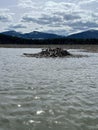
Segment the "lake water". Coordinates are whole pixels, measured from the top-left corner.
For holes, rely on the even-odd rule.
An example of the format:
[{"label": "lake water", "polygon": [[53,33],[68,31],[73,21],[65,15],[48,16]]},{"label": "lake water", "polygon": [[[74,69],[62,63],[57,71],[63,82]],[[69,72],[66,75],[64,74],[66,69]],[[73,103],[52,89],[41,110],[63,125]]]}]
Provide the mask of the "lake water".
[{"label": "lake water", "polygon": [[87,57],[84,56],[79,58],[75,57],[57,58],[30,58],[22,56],[23,53],[34,53],[40,51],[40,49],[32,48],[33,49],[28,48],[22,49],[24,48],[0,48],[0,130],[98,130],[98,53],[88,52],[82,49],[68,49],[72,54],[76,54],[87,55]]}]

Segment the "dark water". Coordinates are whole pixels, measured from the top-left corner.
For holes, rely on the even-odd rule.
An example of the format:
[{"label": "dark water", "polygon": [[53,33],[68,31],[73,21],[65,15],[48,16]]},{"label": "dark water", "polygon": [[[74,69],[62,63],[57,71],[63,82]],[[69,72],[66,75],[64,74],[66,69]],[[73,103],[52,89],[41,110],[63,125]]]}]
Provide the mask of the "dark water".
[{"label": "dark water", "polygon": [[85,52],[85,50],[69,50],[71,53],[76,54],[88,55],[88,57],[75,58],[58,58],[54,59],[50,58],[46,59],[44,58],[38,59],[40,58],[31,58],[20,56],[24,53],[30,53],[39,51],[41,49],[22,49],[0,48],[0,130],[98,130],[98,53]]}]

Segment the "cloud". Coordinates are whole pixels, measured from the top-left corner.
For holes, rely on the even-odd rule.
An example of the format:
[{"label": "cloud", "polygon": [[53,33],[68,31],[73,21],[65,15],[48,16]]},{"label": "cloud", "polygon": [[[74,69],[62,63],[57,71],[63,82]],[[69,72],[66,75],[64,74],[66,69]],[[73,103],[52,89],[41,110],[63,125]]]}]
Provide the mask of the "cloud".
[{"label": "cloud", "polygon": [[38,18],[34,18],[31,16],[32,17],[28,16],[24,16],[22,19],[23,22],[31,22],[36,23],[42,25],[51,25],[55,23],[55,24],[58,23],[62,22],[62,17],[55,16],[57,15],[52,16],[45,14],[42,15],[42,16]]},{"label": "cloud", "polygon": [[98,24],[94,22],[88,22],[90,21],[85,22],[77,21],[79,22],[72,23],[69,25],[73,27],[73,29],[79,29],[79,30],[91,28],[97,28],[98,26]]},{"label": "cloud", "polygon": [[5,22],[3,23],[7,22],[11,22],[13,19],[13,17],[14,13],[12,13],[8,10],[10,9],[0,9],[0,22]]},{"label": "cloud", "polygon": [[[8,12],[5,8],[5,12],[3,9],[2,14],[0,11],[0,22],[4,23],[9,22],[9,23],[11,24],[7,26],[10,28],[15,29],[21,29],[22,31],[26,30],[28,31],[33,30],[37,28],[40,31],[49,31],[58,33],[65,32],[65,34],[71,33],[74,31],[80,30],[79,31],[88,29],[93,28],[97,28],[98,24],[98,1],[96,0],[81,0],[83,1],[77,0],[61,0],[63,1],[57,0],[41,0],[43,1],[35,0],[18,0],[18,5],[16,5],[14,9],[14,6],[12,10],[12,7]],[[16,14],[14,18],[12,14],[10,13],[14,12]],[[12,20],[13,22],[10,23]]]},{"label": "cloud", "polygon": [[4,15],[0,15],[0,22],[9,22],[10,21],[9,17]]},{"label": "cloud", "polygon": [[33,0],[18,0],[18,6],[22,8],[33,8],[34,6],[34,2],[31,1]]},{"label": "cloud", "polygon": [[[80,16],[72,14],[72,8],[76,7],[75,4],[67,3],[63,2],[57,3],[52,1],[48,1],[50,2],[47,2],[43,5],[39,7],[41,10],[42,11],[38,12],[38,15],[32,15],[33,13],[33,11],[30,12],[32,13],[28,13],[24,14],[24,16],[22,18],[22,22],[30,22],[39,24],[44,25],[49,25],[58,24],[59,26],[60,22],[62,24],[65,20],[67,21],[75,19],[79,19],[80,17]],[[37,12],[35,13],[37,14]]]},{"label": "cloud", "polygon": [[98,15],[97,13],[90,11],[81,9],[80,4],[80,3],[76,5],[75,3],[63,2],[59,2],[59,3],[51,1],[49,1],[44,4],[45,5],[40,5],[39,9],[42,11],[38,12],[35,12],[35,16],[32,11],[23,15],[21,21],[23,23],[28,24],[28,23],[32,24],[32,27],[35,24],[43,27],[43,30],[46,30],[46,28],[49,32],[49,30],[53,31],[60,32],[59,30],[62,30],[62,32],[65,32],[64,29],[66,29],[66,34],[67,33],[71,33],[71,31],[76,29],[77,31],[78,29],[81,30],[91,28],[96,28],[98,25],[97,23],[98,21],[97,19]]},{"label": "cloud", "polygon": [[17,29],[23,29],[27,27],[21,24],[12,25],[14,24],[10,25],[9,26],[8,28],[12,30]]},{"label": "cloud", "polygon": [[68,23],[71,23],[75,20],[79,20],[81,17],[77,15],[73,15],[73,12],[72,14],[68,14],[67,12],[67,14],[64,12],[60,13],[59,12],[49,15],[45,14],[41,14],[43,15],[37,18],[35,18],[31,16],[27,16],[27,15],[22,18],[22,22],[25,22],[30,23],[28,22],[32,23],[30,22],[35,23],[36,23],[40,25],[45,26],[46,25],[48,27],[58,27],[56,28],[61,27],[65,28],[63,27],[68,25]]},{"label": "cloud", "polygon": [[83,1],[79,1],[79,4],[83,4],[81,5],[88,4],[92,4],[93,2],[93,4],[97,2],[98,4],[98,1],[94,0],[88,0],[90,1],[86,0],[81,0]]}]

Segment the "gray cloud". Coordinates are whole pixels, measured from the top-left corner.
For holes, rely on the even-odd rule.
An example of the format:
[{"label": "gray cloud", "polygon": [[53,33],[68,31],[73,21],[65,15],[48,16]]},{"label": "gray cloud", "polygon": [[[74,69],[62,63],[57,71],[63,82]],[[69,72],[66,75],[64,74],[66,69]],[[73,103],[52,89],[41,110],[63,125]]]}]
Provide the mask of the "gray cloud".
[{"label": "gray cloud", "polygon": [[[10,21],[13,20],[13,16],[11,13],[14,12],[16,13],[15,18],[15,19],[11,25],[8,25],[9,28],[14,29],[18,29],[30,31],[31,29],[35,30],[33,29],[39,28],[39,30],[46,31],[51,31],[60,33],[65,31],[66,28],[66,34],[71,33],[73,30],[76,31],[84,30],[92,28],[97,28],[98,26],[98,12],[97,14],[98,8],[98,4],[97,0],[81,0],[83,1],[77,0],[61,0],[50,0],[52,1],[46,0],[41,0],[43,1],[35,0],[18,0],[18,4],[13,9],[12,12],[11,11],[12,7],[9,11],[2,11],[2,14],[0,11],[0,22],[5,23]],[[20,22],[22,24],[17,24],[18,21],[18,23]],[[17,10],[15,11],[13,11],[15,8]],[[20,11],[17,11],[18,9]],[[43,28],[40,28],[41,27]]]},{"label": "gray cloud", "polygon": [[18,25],[9,25],[9,28],[12,29],[22,29],[27,27],[21,24],[16,24]]},{"label": "gray cloud", "polygon": [[23,16],[22,20],[20,21],[23,22],[30,22],[37,21],[35,19],[29,16]]},{"label": "gray cloud", "polygon": [[3,23],[10,22],[11,22],[13,18],[12,18],[14,14],[15,13],[12,13],[8,10],[10,9],[0,9],[0,22],[5,22]]},{"label": "gray cloud", "polygon": [[70,13],[62,12],[58,12],[50,14],[47,14],[47,11],[45,15],[45,12],[43,15],[42,13],[40,17],[31,17],[33,16],[29,14],[27,15],[26,13],[25,17],[24,15],[21,21],[24,22],[31,22],[44,25],[45,24],[50,25],[59,23],[57,24],[60,24],[61,22],[61,24],[65,22],[66,20],[66,22],[69,21],[67,22],[71,21],[70,22],[74,20],[79,19],[82,17],[78,15],[80,14],[76,13],[78,14]]},{"label": "gray cloud", "polygon": [[10,21],[9,17],[8,17],[1,15],[0,18],[0,22],[9,22]]},{"label": "gray cloud", "polygon": [[18,1],[18,6],[22,8],[34,8],[34,2],[31,0],[18,0],[19,2]]},{"label": "gray cloud", "polygon": [[51,24],[56,23],[54,24],[62,22],[62,17],[58,17],[57,15],[52,16],[48,15],[42,15],[42,16],[38,18],[34,18],[29,16],[25,16],[22,18],[22,22],[31,22],[36,23],[42,25],[46,25],[44,24],[49,25],[53,25]]},{"label": "gray cloud", "polygon": [[[49,28],[50,27],[54,27],[56,31],[56,27],[59,28],[57,27],[61,28],[59,27],[64,28],[62,27],[66,26],[64,27],[69,26],[69,28],[72,28],[72,30],[84,30],[90,28],[96,28],[98,27],[97,20],[97,14],[95,15],[96,14],[91,14],[91,15],[87,12],[80,10],[78,10],[74,12],[58,12],[50,14],[44,13],[43,15],[42,13],[40,17],[32,17],[32,14],[30,17],[30,14],[28,15],[23,16],[22,21],[23,22],[31,23],[33,24],[35,23],[39,25],[46,26]],[[70,31],[68,30],[67,30],[68,32]],[[57,31],[60,32],[62,31]],[[63,30],[62,32],[64,32]]]},{"label": "gray cloud", "polygon": [[78,22],[73,23],[69,23],[69,26],[73,26],[71,27],[75,30],[76,28],[76,30],[80,30],[92,28],[97,28],[98,26],[98,24],[96,23],[87,21],[87,22],[78,21]]}]

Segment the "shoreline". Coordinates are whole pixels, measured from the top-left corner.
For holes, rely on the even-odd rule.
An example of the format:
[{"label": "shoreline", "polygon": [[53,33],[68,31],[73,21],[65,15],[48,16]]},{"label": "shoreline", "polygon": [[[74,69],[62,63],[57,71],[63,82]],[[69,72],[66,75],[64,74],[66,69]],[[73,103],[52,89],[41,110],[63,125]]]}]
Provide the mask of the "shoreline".
[{"label": "shoreline", "polygon": [[23,44],[0,44],[0,48],[46,48],[53,47],[51,48],[56,47],[58,47],[68,49],[83,49],[87,51],[96,52],[98,52],[98,45],[93,44],[87,45],[89,44],[82,44],[84,45],[78,44],[68,44],[64,45],[66,44],[60,45],[62,44],[53,45],[55,44],[47,45],[38,45],[34,44],[32,45],[28,44],[30,45],[25,44],[21,45]]}]

